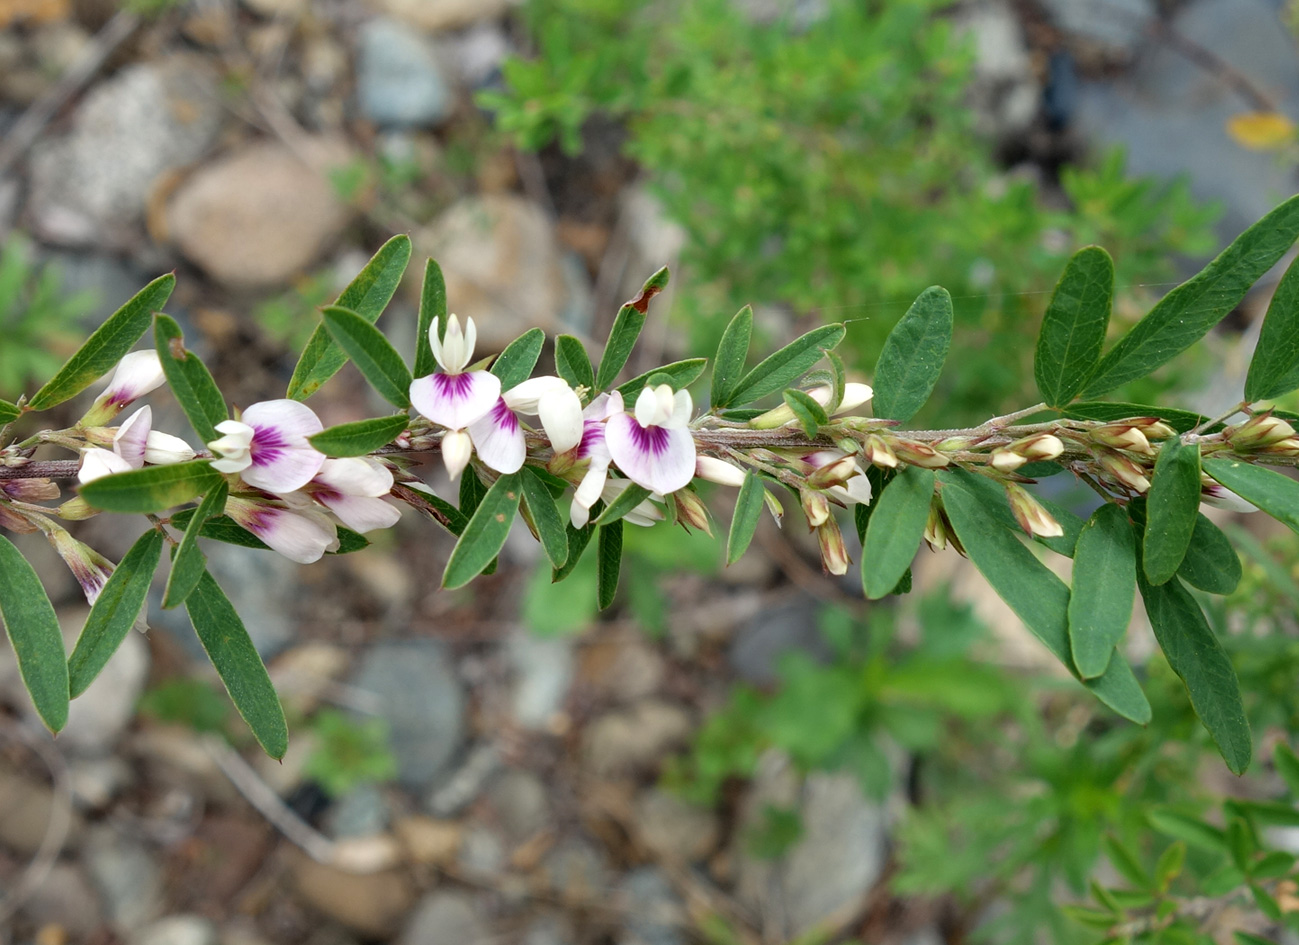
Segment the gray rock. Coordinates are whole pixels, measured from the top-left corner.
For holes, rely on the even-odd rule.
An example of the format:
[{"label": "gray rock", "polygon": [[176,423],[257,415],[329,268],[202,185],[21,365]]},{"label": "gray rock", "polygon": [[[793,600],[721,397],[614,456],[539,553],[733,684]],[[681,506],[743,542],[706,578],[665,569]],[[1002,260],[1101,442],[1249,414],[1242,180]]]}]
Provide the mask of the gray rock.
[{"label": "gray rock", "polygon": [[426,800],[426,808],[437,817],[450,817],[460,812],[477,798],[491,778],[498,772],[502,764],[499,750],[492,743],[478,743],[467,752],[463,761],[450,773],[441,778]]},{"label": "gray rock", "polygon": [[[747,800],[739,832],[737,893],[740,900],[762,916],[765,935],[794,939],[815,929],[830,934],[855,918],[882,873],[886,856],[886,818],[882,806],[864,798],[857,778],[848,774],[819,772],[808,775],[801,785],[785,758],[769,752],[760,765],[752,796]],[[797,807],[803,829],[797,841],[777,860],[757,860],[747,848],[746,839],[756,827],[768,806]]]},{"label": "gray rock", "polygon": [[446,648],[435,641],[421,641],[379,643],[365,655],[353,682],[354,687],[372,695],[377,714],[389,725],[390,744],[398,764],[400,783],[414,790],[425,788],[443,772],[461,744],[464,736],[464,695]]},{"label": "gray rock", "polygon": [[423,30],[433,32],[460,28],[502,17],[519,0],[382,0],[381,5],[390,14],[408,21]]},{"label": "gray rock", "polygon": [[1004,139],[1020,133],[1031,124],[1037,113],[1041,92],[1017,15],[1004,0],[988,0],[965,10],[958,19],[959,28],[971,38],[976,55],[973,79],[967,94],[975,115],[975,126],[980,133],[991,138]]},{"label": "gray rock", "polygon": [[218,938],[216,927],[208,920],[198,915],[173,915],[159,919],[139,931],[133,938],[132,945],[217,945]]},{"label": "gray rock", "polygon": [[102,810],[121,792],[134,782],[134,770],[120,755],[101,758],[70,758],[68,762],[68,777],[74,801],[81,809]]},{"label": "gray rock", "polygon": [[582,839],[571,837],[560,842],[544,859],[541,870],[552,890],[565,901],[577,903],[588,903],[603,899],[609,893],[612,878],[608,864],[600,851]]},{"label": "gray rock", "polygon": [[620,945],[683,945],[688,939],[685,933],[688,924],[684,905],[664,873],[655,867],[641,867],[630,872],[624,877],[619,889],[626,916],[623,933],[618,940]]},{"label": "gray rock", "polygon": [[517,844],[529,839],[549,823],[551,816],[547,787],[537,776],[528,771],[520,769],[510,769],[493,783],[488,794],[491,804],[510,843]]},{"label": "gray rock", "polygon": [[472,89],[478,89],[489,83],[498,73],[503,62],[513,51],[506,33],[498,23],[479,23],[459,33],[447,36],[438,46],[454,70],[463,86]]},{"label": "gray rock", "polygon": [[604,715],[589,725],[584,733],[584,759],[588,768],[600,776],[624,775],[652,767],[668,752],[684,745],[693,728],[690,714],[680,706],[654,699],[646,699],[626,709]]},{"label": "gray rock", "polygon": [[[150,664],[149,648],[142,634],[129,630],[117,650],[85,692],[73,699],[70,705],[67,725],[58,736],[61,748],[83,756],[101,757],[111,753],[114,746],[134,717],[136,704],[147,680]],[[65,639],[73,645],[89,611],[83,607],[61,613]]]},{"label": "gray rock", "polygon": [[397,940],[397,945],[475,945],[491,940],[491,931],[479,916],[480,909],[471,896],[458,892],[435,892],[423,898],[415,908]]},{"label": "gray rock", "polygon": [[96,829],[89,837],[86,844],[84,862],[103,901],[108,918],[120,931],[134,931],[158,916],[162,905],[162,882],[159,868],[149,851],[139,840],[120,834],[111,827],[104,826]]},{"label": "gray rock", "polygon": [[522,629],[510,638],[508,649],[509,657],[515,671],[513,698],[513,714],[519,725],[528,730],[544,729],[566,700],[574,672],[573,644],[571,638],[564,637],[545,639]]},{"label": "gray rock", "polygon": [[818,603],[811,595],[802,594],[788,602],[762,610],[736,635],[728,652],[728,662],[734,672],[744,680],[761,685],[771,685],[777,682],[780,657],[790,651],[803,652],[820,661],[828,661],[833,654],[817,626]]},{"label": "gray rock", "polygon": [[85,940],[102,925],[103,917],[99,898],[80,867],[57,861],[23,902],[21,909],[23,916],[37,928],[57,923],[73,939]]},{"label": "gray rock", "polygon": [[386,829],[390,820],[390,812],[382,790],[371,784],[363,784],[333,803],[325,817],[325,826],[331,836],[337,838],[375,835]]},{"label": "gray rock", "polygon": [[352,212],[342,201],[328,177],[329,170],[344,166],[351,160],[351,148],[341,139],[311,138],[296,141],[293,150],[277,142],[255,142],[241,147],[189,177],[174,193],[166,208],[166,232],[186,256],[215,279],[233,288],[258,288],[279,285],[313,264],[347,224]]},{"label": "gray rock", "polygon": [[691,862],[701,860],[713,851],[721,831],[717,816],[710,810],[693,805],[672,794],[657,788],[650,788],[640,794],[635,802],[636,824],[641,841],[656,858],[672,863]]},{"label": "gray rock", "polygon": [[499,833],[488,827],[480,825],[473,825],[467,829],[463,835],[458,855],[458,867],[467,875],[487,878],[500,874],[506,866],[507,854],[504,840]]},{"label": "gray rock", "polygon": [[433,45],[407,25],[393,19],[379,18],[366,23],[360,32],[357,60],[357,95],[360,108],[366,118],[383,128],[422,127],[435,126],[449,117],[454,107],[454,100],[438,62]]},{"label": "gray rock", "polygon": [[6,812],[0,820],[0,845],[27,856],[34,854],[41,848],[48,834],[56,834],[62,831],[61,824],[66,827],[65,846],[74,843],[83,823],[81,818],[74,810],[65,821],[66,801],[55,792],[49,783],[0,766],[0,809]]},{"label": "gray rock", "polygon": [[1142,41],[1147,30],[1158,18],[1157,3],[1153,0],[1042,0],[1048,14],[1059,28],[1075,36],[1100,46],[1108,53],[1121,56],[1131,56]]},{"label": "gray rock", "polygon": [[563,913],[540,916],[528,924],[520,939],[521,945],[571,945],[578,940],[571,923]]},{"label": "gray rock", "polygon": [[127,67],[92,90],[77,109],[68,135],[38,143],[30,159],[31,187],[29,210],[37,233],[48,242],[66,245],[129,245],[134,239],[150,190],[163,173],[195,161],[212,146],[219,131],[223,114],[214,71],[202,60],[186,55]]}]

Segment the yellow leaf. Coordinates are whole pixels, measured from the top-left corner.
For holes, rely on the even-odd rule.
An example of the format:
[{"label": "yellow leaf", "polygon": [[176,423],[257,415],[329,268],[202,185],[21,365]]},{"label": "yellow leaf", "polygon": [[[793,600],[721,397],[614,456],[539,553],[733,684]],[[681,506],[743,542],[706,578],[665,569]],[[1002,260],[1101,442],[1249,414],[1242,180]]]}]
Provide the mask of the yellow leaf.
[{"label": "yellow leaf", "polygon": [[1254,150],[1274,150],[1295,139],[1295,124],[1286,116],[1280,113],[1252,112],[1235,115],[1227,121],[1227,132],[1239,145]]}]

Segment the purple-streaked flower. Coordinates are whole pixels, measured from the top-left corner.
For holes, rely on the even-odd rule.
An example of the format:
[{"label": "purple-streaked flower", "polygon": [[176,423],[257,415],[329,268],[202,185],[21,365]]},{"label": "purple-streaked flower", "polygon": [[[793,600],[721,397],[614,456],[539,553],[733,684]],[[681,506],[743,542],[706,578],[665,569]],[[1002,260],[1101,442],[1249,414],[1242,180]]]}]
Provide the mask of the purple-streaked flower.
[{"label": "purple-streaked flower", "polygon": [[93,549],[73,537],[62,527],[41,517],[35,521],[78,581],[89,604],[93,605],[105,586],[115,567],[113,563]]},{"label": "purple-streaked flower", "polygon": [[673,392],[668,384],[643,389],[636,402],[634,413],[620,413],[610,417],[606,424],[605,441],[614,463],[633,482],[660,494],[668,494],[686,486],[694,476],[696,453],[694,438],[687,426],[692,410],[692,400],[687,390]]},{"label": "purple-streaked flower", "polygon": [[81,467],[78,472],[79,482],[86,483],[103,476],[141,468],[144,464],[163,465],[186,461],[194,457],[195,453],[183,439],[152,430],[151,408],[147,405],[137,410],[118,427],[112,439],[112,450],[96,447],[83,451]]},{"label": "purple-streaked flower", "polygon": [[166,381],[156,350],[148,349],[128,353],[118,363],[106,386],[80,421],[82,427],[102,426],[136,399],[156,389]]},{"label": "purple-streaked flower", "polygon": [[[653,493],[624,516],[624,520],[631,524],[647,527],[665,519],[665,514],[656,503],[663,501],[663,495]],[[615,502],[631,484],[631,479],[609,479],[604,485],[600,496],[607,506]]]},{"label": "purple-streaked flower", "polygon": [[281,503],[258,499],[230,496],[226,501],[225,514],[264,542],[274,550],[293,561],[305,564],[319,560],[325,552],[338,548],[337,528],[322,510],[312,507],[296,509],[287,508]]},{"label": "purple-streaked flower", "polygon": [[[451,314],[448,318],[444,338],[438,340],[439,320],[434,317],[428,340],[435,359],[443,371],[412,380],[409,392],[411,401],[420,414],[450,431],[462,431],[475,421],[487,414],[497,405],[501,394],[499,378],[487,371],[464,371],[471,359],[476,341],[476,329],[472,318],[466,319],[466,328],[463,334],[457,317]],[[448,454],[446,437],[441,448],[451,479],[456,479],[469,460],[458,442],[451,443],[455,455]],[[464,462],[458,461],[464,452]]]},{"label": "purple-streaked flower", "polygon": [[611,394],[601,394],[594,399],[583,412],[583,431],[580,441],[565,458],[577,462],[587,462],[587,469],[575,492],[570,510],[570,520],[575,528],[582,528],[588,523],[590,507],[600,499],[608,477],[608,471],[612,458],[606,443],[606,423],[610,417],[623,413],[623,400],[621,394],[616,391]]},{"label": "purple-streaked flower", "polygon": [[1258,511],[1258,507],[1241,498],[1223,486],[1202,476],[1201,503],[1215,508],[1242,513],[1250,513]]},{"label": "purple-streaked flower", "polygon": [[289,493],[301,488],[315,476],[326,458],[309,444],[308,437],[323,430],[323,424],[310,408],[294,400],[282,399],[256,403],[244,410],[241,419],[223,421],[214,428],[225,436],[206,444],[217,457],[212,463],[212,467],[223,473],[238,473],[248,485],[274,493]]},{"label": "purple-streaked flower", "polygon": [[525,381],[500,395],[494,406],[482,416],[468,425],[468,433],[479,456],[486,465],[501,473],[513,473],[522,466],[526,455],[526,441],[517,414],[538,415],[555,454],[564,453],[578,445],[582,439],[584,423],[580,399],[562,378],[551,376],[542,376]]},{"label": "purple-streaked flower", "polygon": [[868,505],[872,499],[872,489],[870,481],[854,456],[837,449],[825,449],[801,456],[802,461],[813,469],[808,478],[811,485],[822,488],[845,505],[861,504]]},{"label": "purple-streaked flower", "polygon": [[400,519],[400,510],[382,499],[391,489],[394,481],[391,469],[376,460],[366,457],[356,458],[326,459],[317,475],[305,486],[300,494],[304,493],[324,506],[349,528],[362,533],[392,526]]}]

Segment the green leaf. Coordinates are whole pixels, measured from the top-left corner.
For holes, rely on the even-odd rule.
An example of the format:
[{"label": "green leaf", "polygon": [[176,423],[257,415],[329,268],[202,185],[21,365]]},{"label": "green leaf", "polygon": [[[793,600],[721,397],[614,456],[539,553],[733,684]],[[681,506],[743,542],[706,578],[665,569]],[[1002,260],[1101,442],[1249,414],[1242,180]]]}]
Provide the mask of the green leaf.
[{"label": "green leaf", "polygon": [[733,564],[743,556],[753,538],[764,504],[764,495],[765,489],[759,476],[751,470],[747,470],[739,491],[727,539],[726,560],[727,566]]},{"label": "green leaf", "polygon": [[807,393],[801,390],[791,388],[785,390],[782,395],[787,406],[791,409],[798,420],[805,434],[810,438],[814,438],[817,434],[819,427],[829,423],[829,419],[823,407]]},{"label": "green leaf", "polygon": [[[270,550],[268,545],[227,516],[219,515],[211,518],[202,525],[199,537],[206,538],[256,550]],[[187,529],[196,509],[188,508],[173,514],[167,520],[169,524],[179,529]]]},{"label": "green leaf", "polygon": [[91,609],[68,663],[70,695],[79,696],[87,689],[116,651],[136,620],[144,606],[152,579],[160,560],[164,540],[162,531],[152,527],[139,537],[111,574]]},{"label": "green leaf", "polygon": [[721,338],[713,363],[710,398],[713,408],[727,407],[732,401],[735,390],[743,374],[751,339],[753,319],[752,307],[746,304],[729,322]]},{"label": "green leaf", "polygon": [[684,389],[701,375],[707,366],[707,360],[703,358],[695,358],[672,363],[637,376],[619,386],[618,390],[627,401],[630,408],[634,403],[634,398],[638,396],[648,382],[657,375],[663,375],[657,382],[669,383],[675,391]]},{"label": "green leaf", "polygon": [[1299,799],[1299,759],[1291,748],[1283,742],[1279,742],[1276,747],[1274,755],[1274,764],[1278,773],[1283,779],[1292,798]]},{"label": "green leaf", "polygon": [[1060,411],[1064,416],[1073,419],[1109,422],[1140,417],[1158,417],[1179,433],[1185,433],[1209,421],[1209,417],[1189,411],[1139,404],[1097,401],[1073,403]]},{"label": "green leaf", "polygon": [[17,659],[21,677],[37,711],[50,731],[57,733],[67,723],[69,696],[68,666],[60,627],[52,605],[34,570],[16,547],[0,535],[0,614]]},{"label": "green leaf", "polygon": [[1117,645],[1122,641],[1130,621],[1135,595],[1135,548],[1132,527],[1124,510],[1108,502],[1095,511],[1082,530],[1075,549],[1071,592],[1068,611],[1071,652],[1078,671],[1085,678],[1093,678],[1103,674]]},{"label": "green leaf", "polygon": [[1194,587],[1212,594],[1227,595],[1235,590],[1242,576],[1242,568],[1239,556],[1226,535],[1200,512],[1196,518],[1194,529],[1186,555],[1176,573],[1184,581]]},{"label": "green leaf", "polygon": [[599,610],[607,609],[614,601],[617,590],[622,556],[623,534],[624,522],[620,519],[609,524],[598,528],[597,541],[597,561],[598,565],[597,602]]},{"label": "green leaf", "polygon": [[[1068,587],[1048,569],[990,509],[986,499],[964,487],[960,480],[944,472],[939,477],[943,485],[941,494],[945,509],[970,559],[998,594],[1058,659],[1073,671],[1067,627]],[[1151,709],[1126,660],[1116,650],[1102,676],[1083,682],[1101,701],[1124,717],[1141,724],[1150,722]]]},{"label": "green leaf", "polygon": [[1207,459],[1203,461],[1203,470],[1212,478],[1242,498],[1258,507],[1293,530],[1299,533],[1299,482],[1277,472],[1235,460]]},{"label": "green leaf", "polygon": [[586,387],[589,391],[595,389],[594,374],[589,357],[581,341],[573,335],[561,334],[556,338],[555,349],[556,372],[572,387]]},{"label": "green leaf", "polygon": [[1171,667],[1186,685],[1194,709],[1216,744],[1228,767],[1233,773],[1242,774],[1249,765],[1252,749],[1252,740],[1236,674],[1228,656],[1207,622],[1198,604],[1180,581],[1174,578],[1163,584],[1151,585],[1139,572],[1138,583],[1155,636]]},{"label": "green leaf", "polygon": [[1172,578],[1182,563],[1196,526],[1201,490],[1199,444],[1184,445],[1178,437],[1164,441],[1160,449],[1147,499],[1147,515],[1143,543],[1143,557],[1145,574],[1152,584],[1162,584]]},{"label": "green leaf", "polygon": [[471,466],[461,477],[458,492],[459,510],[469,518],[478,507],[487,493],[487,489]]},{"label": "green leaf", "polygon": [[426,262],[419,306],[415,350],[414,377],[425,377],[435,372],[437,365],[429,340],[429,334],[435,317],[444,330],[447,322],[447,297],[444,277],[438,263],[430,258]]},{"label": "green leaf", "polygon": [[502,476],[493,484],[477,507],[451,555],[444,572],[442,583],[445,588],[459,588],[484,571],[500,551],[504,544],[518,509],[522,493],[521,474],[517,472]]},{"label": "green leaf", "polygon": [[399,409],[410,407],[409,391],[413,377],[401,357],[378,329],[359,314],[338,306],[328,306],[322,310],[323,322],[335,342],[355,364],[365,378],[379,394]]},{"label": "green leaf", "polygon": [[210,574],[204,570],[197,586],[185,601],[192,626],[238,711],[265,752],[272,758],[281,759],[287,749],[288,734],[283,709],[266,669],[239,616],[225,594]]},{"label": "green leaf", "polygon": [[595,389],[600,390],[608,389],[627,362],[646,320],[646,314],[629,303],[622,306],[616,316],[607,339],[595,381]]},{"label": "green leaf", "polygon": [[943,287],[933,286],[922,292],[888,336],[878,357],[873,378],[874,392],[872,406],[875,417],[906,422],[917,413],[929,398],[940,376],[951,342],[953,327],[952,298]]},{"label": "green leaf", "polygon": [[1140,863],[1135,854],[1114,836],[1107,834],[1102,839],[1102,844],[1106,856],[1117,872],[1133,886],[1144,890],[1151,886],[1151,877]]},{"label": "green leaf", "polygon": [[1054,291],[1044,317],[1036,348],[1034,371],[1038,387],[1048,405],[1061,406],[1070,402],[1082,389],[1098,365],[1111,311],[1114,277],[1113,261],[1105,250],[1096,246],[1089,246],[1077,252],[1070,260]]},{"label": "green leaf", "polygon": [[1185,863],[1187,847],[1186,843],[1178,840],[1165,849],[1157,861],[1154,874],[1156,887],[1159,891],[1166,891],[1171,882],[1180,875]]},{"label": "green leaf", "polygon": [[651,494],[651,490],[634,483],[629,483],[619,496],[607,505],[603,511],[595,520],[597,525],[603,526],[622,519]]},{"label": "green leaf", "polygon": [[[391,238],[380,248],[361,272],[341,293],[333,306],[351,311],[373,326],[384,310],[398,287],[410,258],[412,248],[409,236],[400,234]],[[304,400],[311,396],[346,363],[347,357],[331,336],[323,321],[311,335],[296,366],[288,386],[287,395],[291,399]],[[422,345],[417,345],[417,365],[420,347],[428,348],[426,338]]]},{"label": "green leaf", "polygon": [[560,568],[554,569],[552,573],[552,583],[558,583],[568,577],[578,565],[596,529],[595,523],[589,522],[581,528],[576,528],[570,523],[566,524],[565,530],[568,555],[564,565]]},{"label": "green leaf", "polygon": [[21,414],[21,409],[17,405],[4,400],[0,399],[0,426],[10,423]]},{"label": "green leaf", "polygon": [[1299,388],[1299,258],[1290,264],[1274,293],[1263,321],[1258,341],[1249,367],[1244,389],[1245,399],[1250,402],[1274,399]]},{"label": "green leaf", "polygon": [[169,273],[152,281],[129,300],[102,324],[64,364],[55,375],[34,395],[28,406],[33,410],[44,410],[70,399],[110,371],[123,356],[127,354],[148,329],[155,311],[164,306],[175,286],[175,274]]},{"label": "green leaf", "polygon": [[1247,932],[1236,930],[1232,933],[1238,945],[1276,945],[1275,940],[1266,938]]},{"label": "green leaf", "polygon": [[528,378],[535,366],[542,350],[546,334],[539,328],[532,328],[511,342],[492,363],[489,371],[500,379],[502,392],[509,390]]},{"label": "green leaf", "polygon": [[392,442],[407,428],[410,422],[409,416],[401,414],[351,422],[330,427],[308,438],[312,446],[329,457],[349,457],[364,456]]},{"label": "green leaf", "polygon": [[214,426],[228,419],[229,415],[225,400],[207,368],[197,356],[185,348],[183,335],[177,322],[165,313],[157,313],[154,317],[154,334],[155,346],[167,382],[180,406],[202,442],[207,443],[220,437]]},{"label": "green leaf", "polygon": [[1190,847],[1218,852],[1227,852],[1228,848],[1224,832],[1195,817],[1191,817],[1169,808],[1156,808],[1146,811],[1146,819],[1154,829],[1176,840],[1182,841]]},{"label": "green leaf", "polygon": [[1251,877],[1257,880],[1277,879],[1287,875],[1294,869],[1296,862],[1296,856],[1292,853],[1277,850],[1266,853],[1254,864],[1250,873]]},{"label": "green leaf", "polygon": [[228,491],[227,483],[223,481],[208,492],[191,517],[181,541],[172,557],[172,567],[164,590],[163,609],[173,608],[183,603],[196,586],[206,567],[206,559],[198,545],[198,541],[203,525],[208,519],[223,513]]},{"label": "green leaf", "polygon": [[342,555],[361,551],[370,546],[370,541],[362,534],[343,526],[337,526],[337,536],[339,543],[339,548],[325,553],[332,555]]},{"label": "green leaf", "polygon": [[731,392],[727,402],[742,405],[751,403],[788,387],[822,358],[824,351],[834,349],[843,339],[847,329],[841,324],[831,324],[816,329],[801,336],[763,360],[740,379]]},{"label": "green leaf", "polygon": [[185,503],[206,492],[222,480],[221,474],[212,468],[209,460],[196,460],[188,462],[168,465],[152,466],[106,476],[80,486],[80,494],[93,508],[120,513],[147,513],[158,512]]},{"label": "green leaf", "polygon": [[861,558],[862,581],[867,599],[880,599],[892,592],[914,559],[924,533],[935,485],[934,471],[918,467],[905,467],[888,483],[874,504],[875,508],[867,523]]},{"label": "green leaf", "polygon": [[1299,236],[1299,197],[1290,198],[1244,232],[1200,273],[1171,291],[1107,353],[1083,393],[1090,398],[1147,375],[1201,338],[1239,303],[1253,284],[1284,256]]},{"label": "green leaf", "polygon": [[533,523],[537,530],[543,549],[554,568],[563,567],[569,553],[565,525],[552,494],[547,484],[532,467],[524,466],[521,470],[521,485],[525,502]]}]

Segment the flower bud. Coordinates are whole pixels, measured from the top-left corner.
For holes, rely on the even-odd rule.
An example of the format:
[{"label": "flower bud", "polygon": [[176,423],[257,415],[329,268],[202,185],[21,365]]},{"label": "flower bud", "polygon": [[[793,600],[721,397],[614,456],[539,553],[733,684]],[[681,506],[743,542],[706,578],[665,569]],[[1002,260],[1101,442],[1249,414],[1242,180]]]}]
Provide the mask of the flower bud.
[{"label": "flower bud", "polygon": [[[836,416],[852,410],[871,400],[873,396],[873,389],[868,385],[860,383],[850,382],[845,384],[843,399],[834,412]],[[829,396],[823,404],[828,403]]]},{"label": "flower bud", "polygon": [[1248,451],[1273,445],[1296,436],[1296,432],[1290,424],[1268,412],[1254,415],[1242,424],[1225,430],[1226,437],[1233,449],[1240,451]]},{"label": "flower bud", "polygon": [[815,528],[823,566],[827,573],[838,576],[846,573],[851,560],[847,552],[840,528],[833,518],[828,518]]},{"label": "flower bud", "polygon": [[937,502],[931,502],[923,537],[933,550],[938,551],[945,549],[948,541],[948,531],[945,525],[943,515]]},{"label": "flower bud", "polygon": [[898,464],[898,457],[887,440],[876,434],[871,434],[866,437],[863,451],[866,458],[871,463],[882,468],[896,468]]},{"label": "flower bud", "polygon": [[0,482],[0,493],[13,499],[26,502],[37,502],[58,499],[60,495],[60,487],[49,479],[43,478],[12,480]]},{"label": "flower bud", "polygon": [[735,487],[743,486],[746,472],[733,464],[720,459],[704,456],[696,456],[696,475],[701,478],[724,485]]},{"label": "flower bud", "polygon": [[1011,510],[1020,526],[1032,537],[1061,537],[1063,533],[1062,526],[1030,493],[1017,483],[1005,483]]},{"label": "flower bud", "polygon": [[157,352],[150,349],[130,352],[119,361],[105,389],[96,399],[91,407],[77,424],[83,427],[101,427],[137,398],[154,390],[163,384],[165,379]]},{"label": "flower bud", "polygon": [[830,517],[830,504],[824,493],[804,488],[800,493],[801,506],[810,527],[814,528],[826,522]]},{"label": "flower bud", "polygon": [[177,437],[157,431],[150,431],[147,436],[143,458],[146,463],[154,465],[166,465],[185,462],[194,458],[196,454],[186,441]]},{"label": "flower bud", "polygon": [[441,442],[441,450],[445,466],[452,481],[457,479],[469,463],[472,452],[472,442],[468,433],[463,430],[449,430],[443,436]]},{"label": "flower bud", "polygon": [[1143,468],[1121,454],[1110,450],[1097,450],[1095,455],[1102,468],[1112,479],[1125,488],[1140,493],[1148,491],[1150,485]]},{"label": "flower bud", "polygon": [[765,504],[775,523],[778,528],[783,527],[783,522],[784,510],[782,505],[779,500],[768,490],[764,488],[762,491]]},{"label": "flower bud", "polygon": [[949,464],[949,457],[938,452],[928,445],[917,442],[899,439],[894,439],[891,445],[898,459],[905,463],[926,468],[943,468]]},{"label": "flower bud", "polygon": [[56,515],[63,520],[74,521],[85,520],[99,514],[99,510],[92,507],[82,497],[78,496],[65,502],[56,509]]},{"label": "flower bud", "polygon": [[1261,451],[1266,454],[1273,455],[1295,456],[1299,454],[1299,437],[1288,437],[1264,447]]},{"label": "flower bud", "polygon": [[1012,472],[1028,462],[1027,459],[1007,447],[1000,447],[993,450],[990,454],[989,463],[1000,472]]},{"label": "flower bud", "polygon": [[78,581],[89,604],[93,605],[116,567],[102,555],[73,537],[62,527],[47,521],[37,523]]},{"label": "flower bud", "polygon": [[953,436],[944,439],[934,444],[934,447],[941,452],[955,452],[967,450],[976,443],[975,439],[969,437]]},{"label": "flower bud", "polygon": [[684,524],[712,536],[708,514],[704,504],[696,493],[687,488],[679,490],[671,494],[670,498],[674,501],[678,520]]},{"label": "flower bud", "polygon": [[822,465],[809,475],[807,481],[809,486],[818,489],[823,489],[831,486],[844,484],[850,478],[857,476],[860,472],[855,459],[851,456],[844,456]]},{"label": "flower bud", "polygon": [[1093,441],[1112,448],[1132,451],[1147,455],[1153,455],[1153,451],[1145,433],[1135,425],[1125,421],[1099,426],[1087,432]]},{"label": "flower bud", "polygon": [[1051,434],[1038,434],[1015,441],[1004,447],[994,449],[990,455],[990,464],[1001,472],[1011,472],[1028,463],[1054,459],[1063,453],[1064,445],[1059,438]]},{"label": "flower bud", "polygon": [[1156,417],[1136,417],[1128,418],[1117,422],[1140,429],[1148,440],[1160,440],[1169,438],[1177,434],[1175,429]]}]

